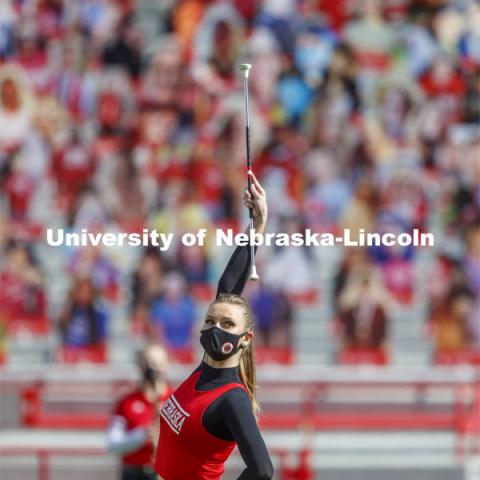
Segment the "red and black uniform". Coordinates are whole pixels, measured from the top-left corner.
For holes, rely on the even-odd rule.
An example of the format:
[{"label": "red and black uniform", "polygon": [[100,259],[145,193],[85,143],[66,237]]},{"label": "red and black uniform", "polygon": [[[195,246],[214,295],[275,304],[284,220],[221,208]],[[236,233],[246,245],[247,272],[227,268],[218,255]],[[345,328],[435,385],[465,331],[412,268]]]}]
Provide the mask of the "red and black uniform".
[{"label": "red and black uniform", "polygon": [[254,479],[258,480],[269,479],[273,476],[273,467],[267,449],[259,431],[252,409],[250,400],[238,376],[238,368],[214,368],[203,362],[186,381],[180,385],[164,404],[161,411],[159,440],[154,467],[156,472],[165,480],[219,480],[224,471],[224,464],[237,444],[247,467],[237,479],[241,480]]},{"label": "red and black uniform", "polygon": [[210,391],[203,391],[196,389],[196,384],[200,376],[201,371],[196,371],[166,400],[161,411],[161,433],[158,444],[159,454],[156,458],[155,469],[164,479],[213,479],[220,478],[224,471],[224,464],[235,447],[235,442],[222,439],[210,434],[203,424],[203,414],[210,404],[224,393],[238,386],[232,382]]},{"label": "red and black uniform", "polygon": [[[154,467],[156,472],[165,480],[219,480],[224,470],[224,463],[237,445],[246,467],[237,480],[267,480],[273,477],[273,467],[266,447],[254,416],[250,399],[238,375],[238,367],[228,368],[215,368],[203,363],[173,392],[163,405],[160,418],[160,432]],[[236,248],[219,283],[217,293],[230,293],[241,294],[248,277],[250,261],[250,248],[246,246]]]}]

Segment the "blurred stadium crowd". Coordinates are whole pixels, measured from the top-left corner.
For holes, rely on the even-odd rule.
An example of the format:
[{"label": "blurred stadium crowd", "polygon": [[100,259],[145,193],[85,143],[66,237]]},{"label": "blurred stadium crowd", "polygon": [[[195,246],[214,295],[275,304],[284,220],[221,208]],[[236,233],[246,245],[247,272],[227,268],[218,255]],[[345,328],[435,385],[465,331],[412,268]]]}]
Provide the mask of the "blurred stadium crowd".
[{"label": "blurred stadium crowd", "polygon": [[465,352],[480,343],[480,129],[480,3],[473,0],[335,0],[156,0],[8,0],[0,2],[0,58],[1,304],[0,333],[4,355],[8,341],[27,327],[36,335],[54,332],[67,350],[94,349],[100,361],[120,315],[130,320],[123,334],[160,339],[180,359],[190,359],[200,302],[208,300],[228,255],[211,244],[206,249],[177,246],[165,253],[154,249],[46,248],[44,228],[64,228],[70,231],[141,231],[144,226],[168,233],[216,227],[243,229],[247,218],[240,202],[245,180],[244,114],[239,62],[253,63],[250,84],[254,170],[268,193],[270,213],[268,230],[290,233],[308,228],[318,231],[410,231],[415,228],[436,233],[436,246],[430,253],[408,247],[344,249],[331,281],[331,292],[319,292],[315,281],[323,265],[312,248],[260,248],[259,260],[263,281],[248,291],[257,318],[258,342],[268,347],[290,347],[298,305],[330,302],[337,348],[382,352],[388,350],[389,314],[398,305],[411,305],[419,290],[413,270],[420,255],[429,255],[421,289],[428,304],[425,320],[436,352]]}]

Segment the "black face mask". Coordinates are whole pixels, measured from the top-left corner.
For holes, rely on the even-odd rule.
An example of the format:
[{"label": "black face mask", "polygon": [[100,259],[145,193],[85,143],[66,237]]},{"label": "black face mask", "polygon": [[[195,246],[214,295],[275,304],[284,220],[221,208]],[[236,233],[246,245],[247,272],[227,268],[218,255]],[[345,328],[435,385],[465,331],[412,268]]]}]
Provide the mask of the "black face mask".
[{"label": "black face mask", "polygon": [[159,372],[152,368],[151,366],[147,365],[143,370],[143,376],[145,380],[146,381],[152,384],[154,384],[158,381],[162,379],[163,375]]},{"label": "black face mask", "polygon": [[238,335],[227,332],[220,328],[215,326],[201,331],[200,342],[205,351],[212,359],[217,361],[224,360],[235,354],[238,350],[238,344],[240,339],[249,332],[242,333]]}]

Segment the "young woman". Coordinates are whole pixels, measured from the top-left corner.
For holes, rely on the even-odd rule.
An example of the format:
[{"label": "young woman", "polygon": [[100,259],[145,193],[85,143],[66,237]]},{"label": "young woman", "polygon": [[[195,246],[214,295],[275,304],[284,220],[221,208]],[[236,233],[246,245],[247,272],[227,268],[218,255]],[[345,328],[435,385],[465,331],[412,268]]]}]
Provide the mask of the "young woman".
[{"label": "young woman", "polygon": [[[224,464],[237,444],[246,466],[237,480],[254,480],[272,479],[273,468],[267,449],[259,431],[256,419],[258,408],[255,393],[256,384],[253,354],[253,316],[247,302],[240,296],[248,278],[250,265],[250,247],[246,246],[236,249],[219,282],[216,298],[208,308],[200,338],[200,342],[205,351],[203,362],[170,396],[164,404],[161,411],[159,440],[156,453],[155,469],[161,480],[219,480],[224,471]],[[244,196],[244,206],[253,209],[255,231],[262,234],[267,218],[266,193],[252,174],[253,183],[250,192],[246,190]]]}]

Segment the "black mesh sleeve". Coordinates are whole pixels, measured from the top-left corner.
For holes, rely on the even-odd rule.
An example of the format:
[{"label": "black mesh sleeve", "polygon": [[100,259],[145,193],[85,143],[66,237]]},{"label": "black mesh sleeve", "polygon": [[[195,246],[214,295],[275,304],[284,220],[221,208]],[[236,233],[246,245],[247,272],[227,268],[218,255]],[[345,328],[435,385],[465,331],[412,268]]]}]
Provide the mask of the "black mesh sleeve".
[{"label": "black mesh sleeve", "polygon": [[251,252],[250,254],[251,249],[249,245],[236,248],[227,265],[218,283],[216,298],[222,293],[232,293],[237,295],[241,295],[245,287],[250,272]]},{"label": "black mesh sleeve", "polygon": [[203,418],[203,423],[206,429],[214,435],[225,440],[235,441],[246,466],[237,480],[270,480],[273,476],[274,469],[266,446],[260,432],[252,410],[250,399],[244,390],[240,388],[235,388],[227,392],[214,401],[207,409]]}]

